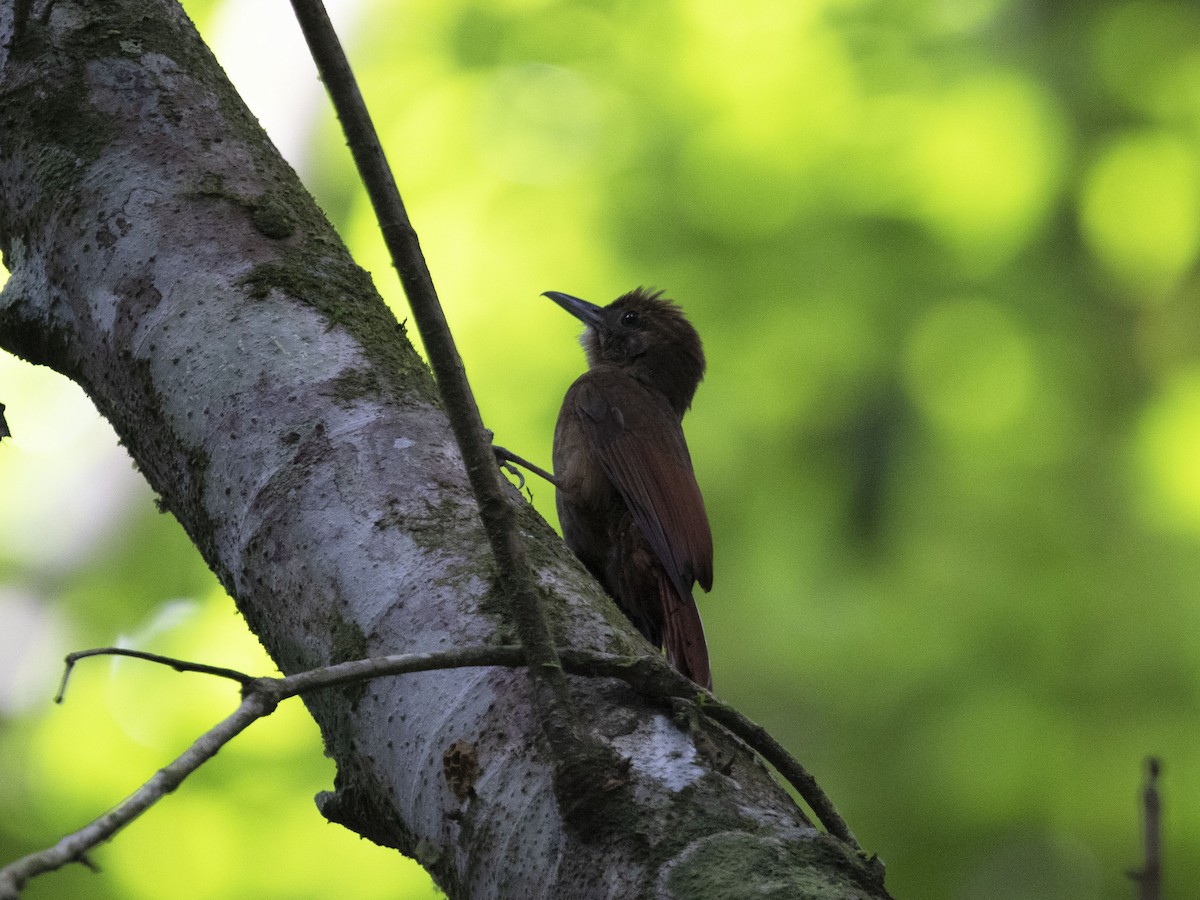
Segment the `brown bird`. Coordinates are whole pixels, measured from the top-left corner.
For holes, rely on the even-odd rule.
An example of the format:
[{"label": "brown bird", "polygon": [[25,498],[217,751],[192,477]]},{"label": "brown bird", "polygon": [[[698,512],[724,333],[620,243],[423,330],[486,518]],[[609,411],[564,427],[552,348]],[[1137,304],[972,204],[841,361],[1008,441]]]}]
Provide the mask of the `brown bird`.
[{"label": "brown bird", "polygon": [[588,326],[581,339],[590,367],[567,391],[556,426],[553,449],[557,509],[565,541],[647,639],[666,651],[670,664],[697,683],[711,689],[711,674],[702,623],[691,591],[697,581],[707,592],[712,584],[712,538],[705,507],[693,470],[681,423],[706,369],[700,336],[675,304],[639,287],[603,307],[560,292],[544,293]]}]

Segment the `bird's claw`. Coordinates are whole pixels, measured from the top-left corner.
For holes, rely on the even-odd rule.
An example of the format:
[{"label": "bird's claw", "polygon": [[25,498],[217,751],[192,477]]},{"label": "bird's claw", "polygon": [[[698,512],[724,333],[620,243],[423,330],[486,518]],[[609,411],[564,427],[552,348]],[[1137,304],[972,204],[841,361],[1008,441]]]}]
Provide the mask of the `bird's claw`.
[{"label": "bird's claw", "polygon": [[[500,468],[506,471],[518,479],[517,487],[519,491],[526,488],[526,480],[523,474],[513,461],[512,455],[506,448],[492,443],[492,450],[495,457]],[[488,432],[489,440],[491,439],[491,431]]]}]

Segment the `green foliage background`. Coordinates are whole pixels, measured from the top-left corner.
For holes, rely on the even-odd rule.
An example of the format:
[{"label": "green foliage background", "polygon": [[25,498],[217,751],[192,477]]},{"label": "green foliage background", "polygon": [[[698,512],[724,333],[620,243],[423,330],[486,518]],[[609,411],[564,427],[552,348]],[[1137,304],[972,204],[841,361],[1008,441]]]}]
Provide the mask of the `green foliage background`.
[{"label": "green foliage background", "polygon": [[[716,535],[716,585],[702,601],[720,694],[774,731],[818,775],[866,846],[886,860],[892,892],[906,898],[1131,898],[1126,872],[1140,864],[1137,795],[1147,754],[1163,757],[1168,896],[1200,882],[1200,602],[1200,310],[1200,8],[1185,2],[1032,3],[1015,0],[676,0],[666,3],[418,0],[360,7],[349,44],[489,424],[504,444],[546,462],[558,401],[583,364],[574,322],[537,294],[554,288],[603,302],[640,283],[661,287],[683,304],[705,339],[710,373],[685,424]],[[92,409],[62,380],[0,358],[0,390],[15,437],[0,446],[0,772],[0,858],[49,844],[118,800],[235,703],[229,687],[142,666],[93,662],[79,671],[65,707],[48,705],[63,652],[114,641],[263,672],[271,668],[172,519],[160,515]],[[29,897],[428,897],[434,892],[420,869],[320,821],[309,797],[333,781],[314,728],[297,705],[258,725],[97,857],[101,875],[78,869],[35,882]],[[322,107],[301,173],[402,320],[407,315],[339,135]],[[188,9],[210,36],[230,6],[197,0]],[[534,483],[534,504],[553,521],[553,490]],[[259,44],[268,85],[275,34]],[[279,104],[297,86],[275,85]]]}]

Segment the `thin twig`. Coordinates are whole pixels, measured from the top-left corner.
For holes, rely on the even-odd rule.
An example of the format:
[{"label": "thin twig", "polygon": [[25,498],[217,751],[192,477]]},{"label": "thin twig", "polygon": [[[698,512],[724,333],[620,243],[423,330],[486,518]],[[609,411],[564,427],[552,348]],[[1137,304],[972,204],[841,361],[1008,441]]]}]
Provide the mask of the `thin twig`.
[{"label": "thin twig", "polygon": [[291,0],[295,12],[322,80],[325,84],[381,228],[382,235],[407,296],[463,459],[498,569],[500,583],[509,601],[520,642],[525,651],[539,720],[556,757],[562,764],[583,752],[584,744],[576,713],[541,604],[536,583],[518,534],[515,509],[485,436],[485,430],[425,260],[347,58],[320,0]]},{"label": "thin twig", "polygon": [[268,688],[273,682],[264,679],[261,688],[246,692],[237,710],[194,742],[191,747],[170,764],[164,767],[121,803],[80,830],[64,837],[54,846],[19,859],[0,870],[0,900],[17,900],[24,886],[32,877],[58,869],[72,862],[88,862],[86,853],[109,839],[179,785],[189,775],[253,722],[271,711],[277,701]]},{"label": "thin twig", "polygon": [[705,715],[724,726],[743,740],[777,770],[787,782],[792,785],[812,810],[817,819],[830,834],[838,838],[854,850],[861,851],[861,846],[847,824],[813,775],[761,726],[750,720],[732,706],[714,700],[710,703],[700,703],[700,709]]},{"label": "thin twig", "polygon": [[63,702],[69,679],[78,660],[99,655],[120,656],[129,657],[154,662],[168,666],[179,672],[193,672],[212,675],[233,680],[244,686],[254,680],[254,676],[231,669],[190,662],[171,657],[126,648],[106,647],[74,652],[67,655],[59,690],[53,701],[59,704]]},{"label": "thin twig", "polygon": [[1160,900],[1162,875],[1161,862],[1161,799],[1157,781],[1161,773],[1161,761],[1156,757],[1149,757],[1146,761],[1146,781],[1142,792],[1144,864],[1140,871],[1130,872],[1129,876],[1138,884],[1138,900]]}]

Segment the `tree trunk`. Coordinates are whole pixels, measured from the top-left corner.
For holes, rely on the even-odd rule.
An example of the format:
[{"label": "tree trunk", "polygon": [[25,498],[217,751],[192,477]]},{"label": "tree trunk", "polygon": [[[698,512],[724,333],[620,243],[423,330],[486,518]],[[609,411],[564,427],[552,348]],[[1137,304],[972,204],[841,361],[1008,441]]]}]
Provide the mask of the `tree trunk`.
[{"label": "tree trunk", "polygon": [[[492,562],[458,452],[427,369],[314,203],[249,114],[179,7],[168,0],[85,2],[0,2],[0,249],[12,277],[0,296],[0,345],[78,381],[108,418],[167,509],[179,519],[284,673],[359,657],[511,641],[503,598],[494,589]],[[813,827],[750,751],[722,731],[707,728],[701,741],[613,679],[571,679],[583,721],[630,762],[631,790],[616,833],[566,828],[551,787],[551,767],[521,669],[484,668],[408,675],[305,698],[338,768],[336,790],[320,799],[326,817],[422,861],[453,897],[885,897],[877,869]],[[522,503],[522,529],[547,594],[555,632],[563,645],[612,652],[646,652],[646,647],[536,513]]]}]

